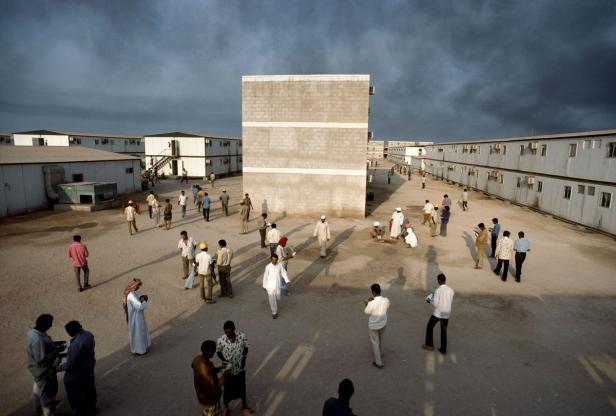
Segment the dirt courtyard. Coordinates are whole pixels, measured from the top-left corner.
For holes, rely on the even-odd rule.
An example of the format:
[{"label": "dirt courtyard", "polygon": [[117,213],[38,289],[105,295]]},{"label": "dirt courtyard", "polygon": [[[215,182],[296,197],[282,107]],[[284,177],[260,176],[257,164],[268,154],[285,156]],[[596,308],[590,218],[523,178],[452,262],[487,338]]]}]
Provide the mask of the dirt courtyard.
[{"label": "dirt courtyard", "polygon": [[[100,415],[199,415],[200,410],[193,387],[191,363],[203,340],[220,338],[224,321],[232,319],[251,344],[246,367],[248,400],[257,415],[320,415],[324,400],[335,395],[339,381],[350,377],[356,388],[350,404],[357,415],[616,415],[616,245],[614,239],[472,191],[467,212],[460,210],[461,188],[429,177],[427,189],[422,190],[417,175],[410,182],[396,174],[387,186],[385,161],[369,188],[376,193],[365,219],[329,219],[332,235],[327,258],[319,259],[318,244],[312,237],[316,218],[271,217],[298,253],[289,263],[292,295],[281,300],[278,320],[273,320],[261,285],[263,271],[269,260],[269,250],[260,248],[256,220],[262,208],[256,200],[247,235],[239,235],[238,201],[242,193],[241,176],[219,179],[214,190],[206,187],[214,201],[209,224],[190,202],[186,219],[180,218],[176,200],[180,189],[191,190],[171,179],[155,187],[162,199],[171,198],[175,206],[173,230],[155,229],[145,210],[137,220],[139,233],[130,237],[120,209],[89,213],[67,212],[42,212],[0,220],[0,254],[1,298],[0,413],[4,415],[30,415],[32,380],[25,363],[25,334],[40,313],[52,313],[56,319],[49,333],[54,340],[69,340],[62,326],[75,318],[96,337],[98,407]],[[235,254],[231,274],[236,297],[205,305],[199,298],[198,289],[184,290],[178,244],[180,230],[213,247],[223,237]],[[474,270],[474,228],[480,221],[489,224],[492,217],[498,217],[504,231],[525,231],[531,245],[520,284],[511,275],[505,284],[488,269]],[[132,276],[145,281],[140,293],[149,295],[150,303],[145,313],[154,343],[146,357],[131,356],[122,306],[122,290]],[[455,293],[448,333],[448,354],[421,350],[431,308],[423,299],[436,288],[436,274],[445,273]],[[385,339],[384,370],[374,368],[362,300],[369,296],[369,285],[378,281],[391,302]],[[419,247],[411,250],[400,242],[374,243],[367,234],[373,220],[386,224],[397,205],[411,221],[418,235]],[[454,204],[447,237],[430,237],[428,227],[419,225],[424,199],[440,202],[447,192]],[[79,294],[66,251],[73,234],[79,233],[88,247],[92,289]],[[223,185],[231,195],[231,216],[223,217],[217,197]],[[70,412],[60,375],[60,411]],[[133,196],[143,208],[146,193]],[[233,414],[242,414],[236,403]],[[435,328],[435,344],[441,339]]]}]

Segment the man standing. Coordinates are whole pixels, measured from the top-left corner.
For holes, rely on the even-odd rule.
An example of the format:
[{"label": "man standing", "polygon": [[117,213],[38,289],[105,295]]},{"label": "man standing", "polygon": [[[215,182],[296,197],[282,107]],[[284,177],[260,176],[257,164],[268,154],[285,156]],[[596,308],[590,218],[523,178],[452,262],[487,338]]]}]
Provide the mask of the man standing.
[{"label": "man standing", "polygon": [[392,215],[391,220],[391,225],[390,238],[394,239],[398,239],[402,231],[402,226],[404,222],[404,216],[399,206]]},{"label": "man standing", "polygon": [[225,415],[230,415],[231,411],[229,404],[232,400],[241,399],[243,409],[245,416],[254,413],[247,404],[246,393],[246,379],[245,368],[249,345],[247,338],[244,333],[234,330],[236,329],[233,321],[226,321],[223,326],[225,334],[220,337],[217,341],[217,355],[222,360],[224,367],[223,371],[224,383],[223,403],[225,408]]},{"label": "man standing", "polygon": [[267,213],[262,213],[260,218],[257,222],[257,227],[259,231],[260,235],[260,240],[261,248],[265,248],[266,247],[265,243],[266,235],[268,224],[266,220],[267,216]]},{"label": "man standing", "polygon": [[445,194],[441,205],[442,205],[444,209],[444,207],[450,207],[451,209],[451,200],[448,196],[448,194]]},{"label": "man standing", "polygon": [[422,188],[423,189],[425,189],[426,185],[426,174],[424,173],[421,180]]},{"label": "man standing", "polygon": [[152,217],[155,227],[160,227],[160,207],[161,207],[158,201],[158,195],[155,194],[153,199],[152,200],[151,208],[152,212]]},{"label": "man standing", "polygon": [[[73,243],[69,247],[68,252],[68,256],[71,260],[77,282],[79,292],[80,292],[91,287],[89,283],[89,270],[87,260],[89,253],[86,245],[81,243],[81,235],[73,235]],[[83,270],[84,276],[84,284],[82,287],[80,278],[81,270]]]},{"label": "man standing", "polygon": [[425,204],[423,208],[422,209],[423,214],[422,225],[425,225],[427,221],[429,225],[429,223],[432,217],[433,212],[434,208],[433,204],[431,204],[429,200],[425,200]]},{"label": "man standing", "polygon": [[224,381],[224,376],[219,380],[217,374],[217,370],[211,361],[216,351],[216,342],[209,340],[202,342],[201,349],[201,355],[196,356],[192,361],[191,368],[193,369],[194,385],[198,401],[202,407],[202,412],[203,416],[221,416],[221,411],[220,400],[222,396],[222,384]]},{"label": "man standing", "polygon": [[490,228],[491,236],[491,249],[492,247],[491,257],[495,257],[495,252],[497,244],[497,242],[500,232],[500,225],[497,218],[493,218],[492,220],[493,224],[493,228]]},{"label": "man standing", "polygon": [[[212,294],[215,280],[214,269],[214,260],[208,252],[208,246],[206,242],[201,242],[199,246],[201,252],[196,257],[195,261],[197,265],[198,276],[200,285],[200,291],[201,299],[206,303],[211,304],[216,303]],[[205,290],[205,282],[207,279],[207,297]]]},{"label": "man standing", "polygon": [[448,321],[450,316],[452,300],[454,295],[454,291],[446,285],[446,276],[440,273],[437,277],[437,281],[439,285],[432,296],[427,297],[426,301],[432,305],[433,311],[426,328],[425,344],[421,348],[431,351],[434,349],[433,344],[433,329],[437,322],[440,322],[441,334],[441,347],[438,351],[446,355],[447,343],[447,331]]},{"label": "man standing", "polygon": [[271,255],[275,254],[277,246],[281,237],[280,233],[277,229],[276,223],[272,223],[271,225],[271,229],[267,234],[267,239],[270,249],[270,255]]},{"label": "man standing", "polygon": [[206,222],[209,222],[210,204],[211,202],[207,192],[205,192],[203,198],[202,202],[203,216]]},{"label": "man standing", "polygon": [[131,236],[133,234],[132,229],[134,228],[136,234],[138,231],[136,224],[136,215],[138,215],[134,207],[133,206],[133,202],[134,201],[130,200],[128,201],[128,205],[124,210],[124,214],[128,225],[129,233]]},{"label": "man standing", "polygon": [[151,191],[150,192],[146,199],[148,206],[149,218],[152,219],[152,213],[153,215],[152,207],[152,203],[155,198],[154,193],[155,192]]},{"label": "man standing", "polygon": [[145,355],[151,344],[151,340],[145,318],[144,311],[148,305],[148,296],[144,295],[140,295],[137,291],[141,288],[142,284],[141,280],[137,279],[133,279],[125,289],[124,292],[129,334],[130,352],[137,355]]},{"label": "man standing", "polygon": [[196,207],[197,205],[197,195],[200,189],[199,188],[197,184],[193,184],[192,187],[193,203]]},{"label": "man standing", "polygon": [[354,387],[352,381],[349,379],[345,379],[340,382],[338,389],[338,398],[330,397],[324,404],[322,414],[324,416],[354,416],[354,415],[350,406],[350,399],[354,393]]},{"label": "man standing", "polygon": [[501,268],[504,264],[503,274],[501,279],[503,282],[507,279],[509,263],[513,256],[514,248],[514,243],[509,237],[511,232],[507,231],[503,231],[503,238],[498,240],[496,249],[495,256],[498,260],[496,269],[494,271],[495,275],[500,275]]},{"label": "man standing", "polygon": [[193,264],[195,259],[195,250],[196,244],[193,239],[188,237],[187,232],[183,230],[180,234],[181,238],[178,244],[178,249],[180,249],[181,255],[182,264],[183,272],[183,279],[187,278],[190,272],[190,268]]},{"label": "man standing", "polygon": [[184,190],[182,190],[178,198],[178,205],[180,206],[182,215],[182,218],[184,218],[186,214],[187,198],[187,197]]},{"label": "man standing", "polygon": [[228,212],[229,196],[227,193],[225,188],[222,189],[222,193],[219,198],[221,202],[223,212],[225,216],[228,216]]},{"label": "man standing", "polygon": [[180,185],[184,180],[188,185],[188,174],[187,170],[183,167],[182,168],[182,175],[180,181]]},{"label": "man standing", "polygon": [[278,261],[278,255],[274,254],[271,257],[271,263],[266,266],[263,278],[263,289],[267,292],[273,320],[278,317],[277,311],[278,311],[277,303],[280,299],[281,289],[281,279],[288,285],[290,282],[286,271]]},{"label": "man standing", "polygon": [[462,197],[462,207],[464,211],[468,210],[468,191],[466,188],[463,190]]},{"label": "man standing", "polygon": [[[283,236],[279,241],[279,243],[276,249],[276,253],[282,266],[288,274],[288,261],[295,256],[295,253],[291,247],[287,246],[288,238]],[[286,295],[290,295],[289,289],[284,280],[281,280],[281,292]]]},{"label": "man standing", "polygon": [[252,206],[251,200],[248,193],[245,193],[245,197],[244,198],[246,205],[248,209],[247,217],[247,221],[249,221],[249,219],[250,211],[254,209],[253,204]]},{"label": "man standing", "polygon": [[220,297],[226,297],[233,298],[233,291],[230,277],[231,267],[231,262],[233,255],[233,251],[227,248],[227,244],[225,240],[218,240],[219,249],[217,255],[216,263],[218,267],[218,274],[221,292]]},{"label": "man standing", "polygon": [[47,416],[52,414],[57,403],[55,399],[57,394],[58,386],[56,371],[54,364],[61,350],[56,347],[51,338],[46,332],[52,327],[53,321],[53,316],[49,314],[42,314],[37,318],[35,328],[28,331],[26,337],[27,366],[34,379],[33,393],[33,397],[37,413]]},{"label": "man standing", "polygon": [[331,239],[329,225],[326,221],[325,215],[321,215],[320,222],[317,222],[313,235],[313,237],[317,237],[320,245],[320,257],[326,257],[326,251],[327,241]]},{"label": "man standing", "polygon": [[483,268],[485,255],[485,251],[488,244],[489,233],[484,224],[485,223],[480,223],[475,231],[476,237],[475,243],[477,254],[475,265],[475,269],[479,269]]},{"label": "man standing", "polygon": [[215,187],[215,174],[212,172],[209,176],[212,189],[216,188]]},{"label": "man standing", "polygon": [[526,257],[526,253],[530,251],[530,242],[525,238],[525,234],[522,230],[518,234],[518,240],[516,240],[514,245],[515,255],[516,274],[515,277],[516,282],[520,282],[521,278],[522,265],[524,262]]},{"label": "man standing", "polygon": [[440,235],[443,236],[447,236],[447,227],[450,217],[450,207],[448,206],[444,206],[444,210],[441,214],[441,220]]},{"label": "man standing", "polygon": [[58,371],[65,371],[64,382],[68,400],[72,410],[75,415],[94,415],[96,411],[97,394],[96,392],[94,370],[96,361],[95,356],[95,342],[93,334],[83,329],[79,322],[74,320],[69,322],[65,326],[65,330],[71,338],[66,361],[58,367]]},{"label": "man standing", "polygon": [[246,234],[247,232],[247,223],[248,221],[249,209],[246,204],[243,198],[240,202],[240,208],[239,213],[241,229],[241,234]]},{"label": "man standing", "polygon": [[381,296],[381,290],[380,285],[375,283],[376,284],[371,285],[371,292],[372,296],[368,299],[362,300],[366,306],[364,312],[365,314],[369,315],[369,319],[368,324],[369,328],[369,332],[374,358],[373,365],[378,368],[383,368],[384,366],[382,362],[383,348],[383,341],[387,320],[387,311],[390,305],[389,299]]},{"label": "man standing", "polygon": [[198,212],[201,212],[203,200],[205,193],[206,192],[202,189],[199,189],[197,193],[197,204]]}]

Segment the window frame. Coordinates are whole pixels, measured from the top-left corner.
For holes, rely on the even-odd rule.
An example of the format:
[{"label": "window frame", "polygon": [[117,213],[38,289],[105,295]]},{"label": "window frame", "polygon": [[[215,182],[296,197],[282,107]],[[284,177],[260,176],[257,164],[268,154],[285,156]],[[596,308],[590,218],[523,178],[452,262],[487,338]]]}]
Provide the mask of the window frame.
[{"label": "window frame", "polygon": [[571,200],[572,187],[567,185],[565,185],[564,188],[563,198],[567,200]]},{"label": "window frame", "polygon": [[601,208],[608,208],[608,210],[611,206],[612,197],[612,193],[608,192],[601,192],[601,196],[600,205]]},{"label": "window frame", "polygon": [[568,158],[573,158],[577,156],[577,143],[570,143],[568,147]]}]

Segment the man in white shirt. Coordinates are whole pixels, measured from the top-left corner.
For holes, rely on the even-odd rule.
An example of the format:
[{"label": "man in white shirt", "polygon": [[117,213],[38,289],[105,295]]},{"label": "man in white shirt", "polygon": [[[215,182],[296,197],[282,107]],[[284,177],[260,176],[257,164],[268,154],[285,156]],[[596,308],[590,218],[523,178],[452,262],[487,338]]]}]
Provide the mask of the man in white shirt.
[{"label": "man in white shirt", "polygon": [[266,266],[263,278],[263,289],[267,292],[272,314],[272,318],[275,319],[278,317],[277,310],[278,312],[277,303],[280,299],[281,289],[281,280],[284,280],[287,285],[291,284],[286,271],[278,261],[278,255],[274,254],[271,257],[271,263]]},{"label": "man in white shirt", "polygon": [[429,200],[426,200],[424,206],[422,210],[423,214],[422,225],[426,225],[426,222],[430,223],[432,216],[434,208],[433,204],[431,204]]},{"label": "man in white shirt", "polygon": [[233,292],[230,275],[231,269],[231,262],[233,255],[232,249],[227,248],[227,244],[225,240],[218,240],[219,249],[217,252],[216,263],[218,267],[218,274],[220,285],[220,297],[226,297],[233,298]]},{"label": "man in white shirt", "polygon": [[501,280],[505,282],[507,279],[509,264],[510,260],[514,257],[514,242],[509,237],[511,232],[507,231],[503,231],[503,238],[499,239],[496,246],[495,255],[498,261],[494,273],[498,276],[500,275],[501,267],[505,266],[504,268]]},{"label": "man in white shirt", "polygon": [[375,283],[371,287],[372,296],[370,298],[363,301],[366,306],[364,312],[365,314],[369,315],[368,325],[374,358],[373,365],[378,368],[383,368],[384,366],[382,362],[383,348],[383,341],[387,319],[387,311],[390,305],[389,299],[381,296],[381,290],[380,285]]},{"label": "man in white shirt", "polygon": [[[213,287],[215,282],[214,265],[214,260],[208,252],[208,246],[206,242],[201,242],[199,246],[201,252],[196,256],[195,261],[197,265],[197,270],[199,281],[201,299],[206,303],[211,304],[216,303],[212,295]],[[206,278],[208,283],[207,297],[205,291],[205,282]]]},{"label": "man in white shirt", "polygon": [[178,204],[181,208],[182,216],[182,218],[184,218],[186,213],[187,199],[187,197],[184,190],[182,190],[178,198]]},{"label": "man in white shirt", "polygon": [[468,208],[468,190],[465,188],[462,194],[462,207],[465,212]]},{"label": "man in white shirt", "polygon": [[124,209],[124,213],[126,220],[128,224],[129,234],[132,235],[132,228],[134,228],[136,234],[138,231],[136,224],[136,217],[137,213],[133,205],[133,201],[129,199],[128,203],[128,206]]},{"label": "man in white shirt", "polygon": [[450,287],[446,285],[446,276],[443,274],[438,274],[437,279],[439,286],[435,291],[433,296],[428,296],[426,301],[431,304],[433,309],[432,314],[427,325],[425,343],[422,348],[429,351],[433,351],[433,329],[437,322],[440,322],[441,334],[441,347],[438,351],[446,355],[447,341],[447,328],[451,310],[451,306],[454,294],[454,292]]},{"label": "man in white shirt", "polygon": [[271,255],[275,254],[278,243],[281,237],[281,235],[279,231],[278,231],[276,227],[277,227],[275,223],[271,223],[271,229],[267,234],[267,239],[270,249],[270,255]]},{"label": "man in white shirt", "polygon": [[196,244],[191,236],[189,239],[186,231],[181,231],[180,235],[181,237],[178,244],[178,248],[181,252],[181,256],[183,271],[183,279],[187,278],[189,274],[189,270],[190,266],[194,263],[195,259],[195,252]]},{"label": "man in white shirt", "polygon": [[402,207],[398,207],[391,217],[391,226],[390,237],[397,240],[402,232],[402,228],[404,221],[404,215],[401,208]]},{"label": "man in white shirt", "polygon": [[326,221],[325,215],[321,215],[320,220],[316,225],[314,230],[313,237],[317,237],[320,245],[320,257],[326,257],[326,250],[327,242],[331,238],[329,225]]}]

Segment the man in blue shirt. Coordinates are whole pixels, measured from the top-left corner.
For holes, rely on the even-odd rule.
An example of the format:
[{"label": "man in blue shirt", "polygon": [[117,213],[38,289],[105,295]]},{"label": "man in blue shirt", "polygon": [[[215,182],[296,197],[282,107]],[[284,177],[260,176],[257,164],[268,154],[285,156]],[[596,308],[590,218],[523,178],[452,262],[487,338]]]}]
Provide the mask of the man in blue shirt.
[{"label": "man in blue shirt", "polygon": [[491,249],[492,247],[491,257],[494,258],[497,245],[498,238],[500,233],[500,225],[497,218],[492,218],[493,226],[491,229],[490,227],[491,236]]},{"label": "man in blue shirt", "polygon": [[203,216],[205,220],[205,221],[209,222],[210,205],[211,203],[210,199],[207,192],[205,192],[204,195],[202,202]]},{"label": "man in blue shirt", "polygon": [[525,260],[527,251],[530,251],[530,242],[525,238],[525,233],[521,231],[518,234],[519,239],[515,241],[514,245],[515,255],[516,274],[515,277],[516,282],[520,282],[521,276],[522,265]]},{"label": "man in blue shirt", "polygon": [[325,416],[354,416],[354,415],[350,406],[350,399],[354,392],[354,387],[352,381],[349,379],[345,379],[339,384],[338,393],[338,398],[329,398],[324,404],[322,415]]},{"label": "man in blue shirt", "polygon": [[97,394],[95,386],[94,369],[96,361],[95,358],[95,343],[93,334],[83,329],[78,321],[70,321],[65,326],[65,330],[71,338],[66,361],[58,367],[58,371],[65,371],[64,381],[65,387],[70,405],[75,415],[94,415],[96,411]]}]

